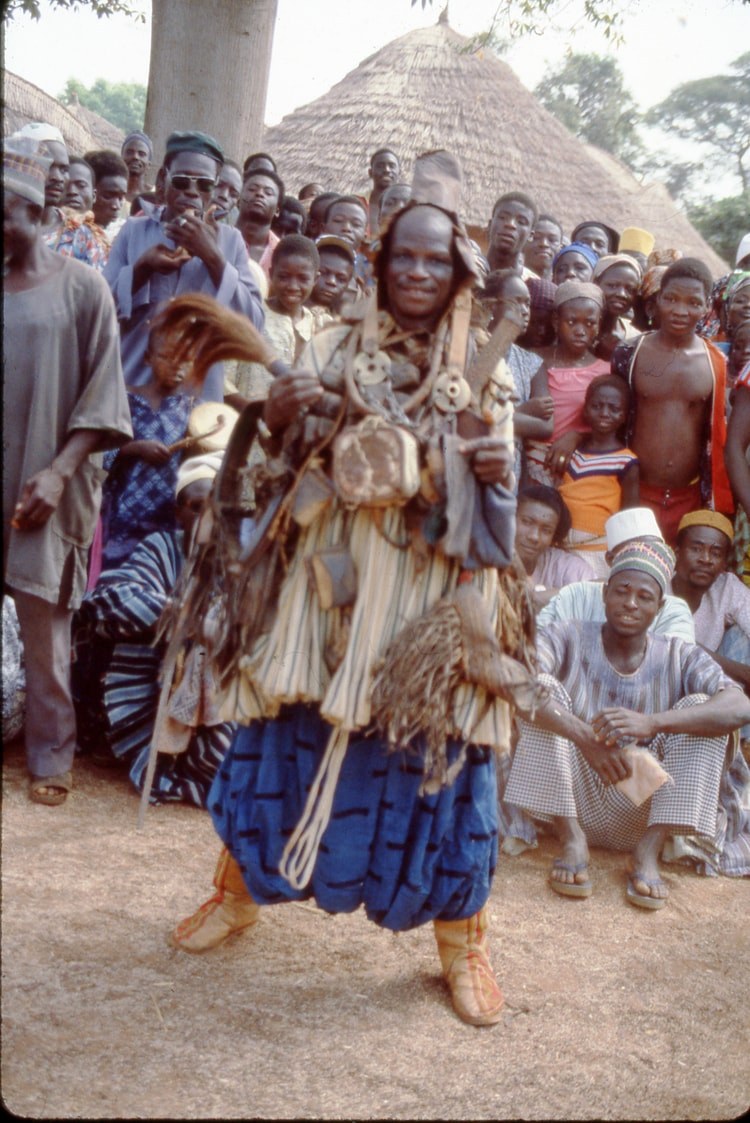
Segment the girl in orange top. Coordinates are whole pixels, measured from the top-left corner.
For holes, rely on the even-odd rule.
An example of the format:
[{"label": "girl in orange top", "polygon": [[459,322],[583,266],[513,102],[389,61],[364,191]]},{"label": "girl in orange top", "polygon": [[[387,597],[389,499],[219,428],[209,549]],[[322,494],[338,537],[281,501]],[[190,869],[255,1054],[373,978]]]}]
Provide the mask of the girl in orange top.
[{"label": "girl in orange top", "polygon": [[610,516],[624,507],[637,506],[639,502],[639,468],[637,456],[624,445],[621,434],[628,413],[629,389],[618,376],[604,375],[594,379],[586,389],[582,417],[590,429],[572,455],[559,488],[571,515],[572,528],[569,537],[570,544],[576,547],[575,551],[593,567],[599,577],[607,578],[605,523]]}]

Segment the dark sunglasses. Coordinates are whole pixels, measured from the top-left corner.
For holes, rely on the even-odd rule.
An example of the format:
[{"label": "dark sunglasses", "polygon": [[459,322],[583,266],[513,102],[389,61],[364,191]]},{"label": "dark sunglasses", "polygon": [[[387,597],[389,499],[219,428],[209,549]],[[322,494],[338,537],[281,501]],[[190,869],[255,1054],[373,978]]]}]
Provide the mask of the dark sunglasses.
[{"label": "dark sunglasses", "polygon": [[173,175],[168,172],[168,177],[171,184],[178,190],[186,190],[190,187],[191,183],[195,183],[199,191],[203,193],[210,193],[216,186],[217,180],[206,177],[177,173]]}]

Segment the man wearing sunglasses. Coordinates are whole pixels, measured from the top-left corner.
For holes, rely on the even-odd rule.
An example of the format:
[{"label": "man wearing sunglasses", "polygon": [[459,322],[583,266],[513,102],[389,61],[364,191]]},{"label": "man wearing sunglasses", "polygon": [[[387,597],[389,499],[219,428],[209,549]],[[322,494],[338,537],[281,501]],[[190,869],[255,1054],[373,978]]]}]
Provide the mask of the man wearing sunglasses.
[{"label": "man wearing sunglasses", "polygon": [[[243,238],[236,229],[205,215],[224,160],[222,149],[212,137],[196,131],[171,133],[167,141],[165,157],[156,181],[165,205],[126,221],[114,243],[104,275],[113,292],[120,322],[122,360],[126,384],[130,387],[142,386],[150,378],[150,369],[144,359],[151,321],[166,301],[183,293],[202,292],[212,296],[222,305],[247,316],[256,327],[263,328],[264,317],[261,296],[251,271]],[[223,372],[219,363],[210,369],[200,395],[205,400],[223,401]]]}]

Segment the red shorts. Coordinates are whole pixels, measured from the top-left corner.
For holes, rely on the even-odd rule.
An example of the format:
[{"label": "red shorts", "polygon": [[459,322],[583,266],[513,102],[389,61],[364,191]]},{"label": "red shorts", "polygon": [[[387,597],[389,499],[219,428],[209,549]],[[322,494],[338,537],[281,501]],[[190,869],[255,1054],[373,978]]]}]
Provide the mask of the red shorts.
[{"label": "red shorts", "polygon": [[685,514],[699,509],[703,506],[699,480],[685,487],[679,488],[665,488],[640,484],[640,503],[653,510],[666,542],[672,547],[676,546],[677,532],[680,521]]}]

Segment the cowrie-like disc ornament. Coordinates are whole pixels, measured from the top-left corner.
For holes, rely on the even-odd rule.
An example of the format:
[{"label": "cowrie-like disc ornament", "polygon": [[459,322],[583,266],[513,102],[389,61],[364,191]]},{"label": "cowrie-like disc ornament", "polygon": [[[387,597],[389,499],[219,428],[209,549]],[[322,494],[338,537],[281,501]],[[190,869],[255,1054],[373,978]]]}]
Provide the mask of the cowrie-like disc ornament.
[{"label": "cowrie-like disc ornament", "polygon": [[440,411],[448,413],[457,413],[467,408],[471,401],[471,389],[467,381],[462,377],[443,373],[436,380],[433,391],[433,402]]},{"label": "cowrie-like disc ornament", "polygon": [[362,386],[370,386],[380,384],[391,373],[391,360],[385,352],[378,350],[373,356],[362,352],[356,356],[352,368],[354,377],[357,383]]}]

